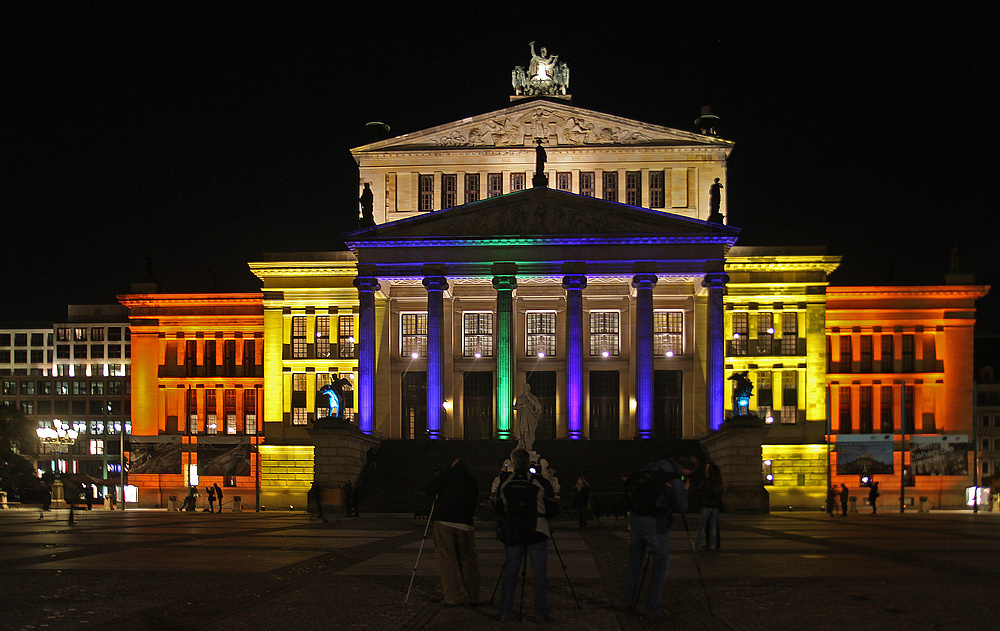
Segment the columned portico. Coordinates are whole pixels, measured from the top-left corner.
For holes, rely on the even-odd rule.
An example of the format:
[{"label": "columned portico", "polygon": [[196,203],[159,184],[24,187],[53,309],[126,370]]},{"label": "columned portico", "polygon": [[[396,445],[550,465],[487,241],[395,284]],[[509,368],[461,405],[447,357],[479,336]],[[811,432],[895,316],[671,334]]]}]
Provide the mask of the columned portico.
[{"label": "columned portico", "polygon": [[427,304],[427,428],[430,439],[443,438],[441,418],[443,406],[444,356],[443,330],[444,322],[443,293],[448,287],[448,280],[443,276],[427,276],[422,282],[428,293]]},{"label": "columned portico", "polygon": [[708,290],[707,314],[706,384],[707,388],[706,406],[707,424],[710,431],[718,430],[724,422],[725,406],[724,396],[725,390],[725,334],[723,298],[726,284],[730,278],[724,272],[706,273],[701,284]]},{"label": "columned portico", "polygon": [[363,433],[370,434],[374,431],[376,350],[375,303],[375,292],[381,288],[376,277],[370,276],[359,276],[353,281],[359,292],[359,352],[358,405],[359,427]]},{"label": "columned portico", "polygon": [[652,291],[658,279],[654,273],[637,274],[633,277],[632,286],[636,291],[636,354],[637,392],[636,390],[638,437],[645,439],[652,437],[653,417],[653,308]]},{"label": "columned portico", "polygon": [[514,332],[513,309],[513,291],[517,286],[516,276],[505,272],[516,271],[516,266],[509,264],[496,264],[493,272],[501,272],[492,278],[492,283],[497,292],[496,306],[497,322],[497,354],[496,363],[497,403],[497,433],[502,440],[512,437],[513,374],[513,344]]},{"label": "columned portico", "polygon": [[583,274],[569,274],[563,277],[562,285],[566,292],[567,301],[566,318],[566,379],[567,437],[573,439],[582,439],[583,415],[583,290],[587,285],[587,277]]}]

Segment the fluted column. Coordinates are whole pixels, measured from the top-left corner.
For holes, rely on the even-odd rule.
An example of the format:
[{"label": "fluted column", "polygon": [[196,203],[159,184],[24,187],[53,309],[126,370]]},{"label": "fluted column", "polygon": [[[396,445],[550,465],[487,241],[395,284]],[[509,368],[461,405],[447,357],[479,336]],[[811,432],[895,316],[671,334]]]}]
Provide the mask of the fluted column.
[{"label": "fluted column", "polygon": [[706,377],[706,411],[708,428],[713,431],[718,430],[724,422],[725,408],[724,394],[725,390],[724,358],[725,339],[723,298],[726,284],[730,278],[724,273],[709,273],[704,276],[702,285],[708,290],[707,310]]},{"label": "fluted column", "polygon": [[500,439],[508,439],[512,437],[513,371],[512,359],[514,326],[512,293],[518,284],[514,275],[503,275],[493,277],[493,285],[497,292],[497,303],[496,307],[497,317],[497,429]]},{"label": "fluted column", "polygon": [[423,284],[428,292],[427,306],[428,320],[427,367],[427,425],[429,437],[433,439],[442,438],[443,381],[444,375],[443,293],[448,287],[447,279],[442,276],[428,276],[423,279]]},{"label": "fluted column", "polygon": [[632,286],[636,289],[636,333],[637,407],[638,437],[644,439],[652,438],[653,416],[653,306],[652,291],[658,279],[656,274],[636,274],[633,278]]},{"label": "fluted column", "polygon": [[572,274],[564,276],[562,284],[567,296],[566,337],[567,369],[567,437],[573,439],[582,439],[583,409],[583,313],[582,292],[587,284],[587,277],[583,274]]},{"label": "fluted column", "polygon": [[360,430],[366,434],[372,434],[374,429],[375,387],[375,371],[376,367],[375,356],[376,345],[375,332],[375,292],[381,288],[376,277],[357,277],[354,282],[359,291],[359,369],[358,392],[358,422]]}]

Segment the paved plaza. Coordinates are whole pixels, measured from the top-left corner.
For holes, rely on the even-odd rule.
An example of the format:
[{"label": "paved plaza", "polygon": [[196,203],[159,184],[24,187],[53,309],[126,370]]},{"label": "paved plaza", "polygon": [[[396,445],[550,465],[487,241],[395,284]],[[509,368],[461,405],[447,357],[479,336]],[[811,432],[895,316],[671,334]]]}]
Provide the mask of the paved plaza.
[{"label": "paved plaza", "polygon": [[[500,623],[494,607],[442,607],[433,540],[429,535],[417,564],[425,522],[406,515],[371,515],[322,523],[301,512],[225,513],[183,513],[149,510],[78,512],[77,526],[67,525],[67,511],[40,512],[26,508],[0,512],[0,629],[77,630],[175,629],[242,630],[326,629],[409,630],[536,628],[613,631],[619,629],[878,629],[882,631],[919,629],[994,630],[1000,628],[1000,514],[957,512],[861,514],[832,518],[821,512],[777,513],[763,516],[723,515],[723,550],[694,553],[679,519],[671,534],[671,567],[663,603],[670,615],[650,620],[616,608],[624,574],[628,533],[623,522],[603,520],[580,532],[572,521],[561,522],[555,537],[565,570],[551,545],[549,551],[550,604],[555,623],[543,625],[532,620],[530,583],[524,599],[524,620],[508,622]],[[477,534],[484,598],[489,599],[502,563],[502,547],[494,538],[491,524],[478,523]],[[688,526],[697,528],[697,515],[687,515]],[[403,602],[416,567],[409,603]]]}]

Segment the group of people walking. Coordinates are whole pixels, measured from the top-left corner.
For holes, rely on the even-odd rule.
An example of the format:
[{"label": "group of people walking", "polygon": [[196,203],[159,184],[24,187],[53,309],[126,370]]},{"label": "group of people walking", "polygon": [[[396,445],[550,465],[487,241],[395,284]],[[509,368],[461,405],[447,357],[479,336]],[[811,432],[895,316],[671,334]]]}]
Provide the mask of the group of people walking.
[{"label": "group of people walking", "polygon": [[[497,537],[504,545],[504,564],[493,593],[500,589],[498,613],[501,620],[509,620],[512,614],[518,574],[524,582],[529,562],[533,579],[533,602],[536,621],[550,622],[552,618],[547,599],[547,557],[549,541],[554,542],[550,521],[559,511],[551,482],[533,470],[528,450],[518,449],[511,454],[511,467],[505,466],[495,484],[494,506],[497,517]],[[669,530],[674,514],[687,511],[691,473],[699,467],[695,458],[657,460],[622,478],[629,501],[629,552],[621,603],[628,611],[636,608],[644,572],[650,571],[648,593],[643,609],[648,616],[661,615],[660,602],[669,566]],[[457,459],[450,466],[437,472],[426,486],[426,493],[434,499],[429,520],[433,522],[433,536],[440,572],[444,606],[481,605],[481,579],[475,542],[474,516],[479,498],[478,486],[465,460]],[[719,548],[718,519],[724,489],[720,470],[714,463],[708,463],[700,488],[702,513],[697,542],[709,551]],[[581,476],[576,482],[573,503],[580,529],[586,527],[591,487]]]},{"label": "group of people walking", "polygon": [[[838,486],[834,484],[827,491],[826,506],[826,510],[829,516],[833,517],[835,513],[835,506],[839,499],[841,516],[847,517],[850,500],[850,491],[844,482]],[[869,506],[871,507],[873,515],[877,514],[877,501],[880,495],[879,484],[877,481],[871,481],[866,484],[869,488],[868,495]]]}]

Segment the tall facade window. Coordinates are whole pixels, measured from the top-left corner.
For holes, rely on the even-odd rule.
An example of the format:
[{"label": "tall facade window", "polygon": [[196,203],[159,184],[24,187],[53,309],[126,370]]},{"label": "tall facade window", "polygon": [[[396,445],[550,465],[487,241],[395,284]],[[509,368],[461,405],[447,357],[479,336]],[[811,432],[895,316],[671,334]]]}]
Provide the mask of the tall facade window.
[{"label": "tall facade window", "polygon": [[769,418],[773,420],[773,394],[772,371],[762,370],[757,372],[757,398],[758,416],[765,420]]},{"label": "tall facade window", "polygon": [[244,405],[243,405],[245,433],[249,435],[257,434],[257,392],[255,388],[246,388],[244,391]]},{"label": "tall facade window", "polygon": [[581,172],[579,175],[579,195],[590,197],[595,197],[595,176],[594,172]]},{"label": "tall facade window", "polygon": [[798,314],[795,312],[782,312],[782,328],[781,351],[781,355],[794,355],[798,354],[797,346],[798,334]]},{"label": "tall facade window", "polygon": [[881,349],[880,372],[885,373],[889,373],[894,372],[894,349],[893,336],[890,334],[883,334],[881,337]]},{"label": "tall facade window", "polygon": [[237,418],[236,393],[236,389],[226,389],[224,392],[224,408],[226,428],[226,434],[237,434]]},{"label": "tall facade window", "polygon": [[641,172],[637,171],[628,171],[626,174],[626,203],[635,206],[642,206],[641,183]]},{"label": "tall facade window", "polygon": [[665,185],[665,171],[653,171],[649,173],[650,199],[650,208],[665,208],[666,204]]},{"label": "tall facade window", "polygon": [[525,173],[510,173],[510,191],[513,192],[524,190],[526,185],[526,178]]},{"label": "tall facade window", "polygon": [[499,196],[503,194],[503,177],[501,173],[489,173],[487,176],[487,197],[490,198]]},{"label": "tall facade window", "polygon": [[457,174],[442,174],[441,209],[453,207],[457,205],[457,193],[458,189]]},{"label": "tall facade window", "polygon": [[[103,327],[91,327],[91,341],[104,341],[105,337],[105,332]],[[39,337],[39,343],[41,340]]]},{"label": "tall facade window", "polygon": [[590,338],[591,356],[619,356],[620,313],[616,311],[590,311]]},{"label": "tall facade window", "polygon": [[419,211],[432,211],[434,208],[434,175],[419,175]]},{"label": "tall facade window", "polygon": [[493,312],[464,312],[463,317],[463,357],[489,357],[493,355]]},{"label": "tall facade window", "polygon": [[759,312],[756,317],[757,323],[757,355],[768,355],[772,354],[774,334],[773,321],[773,313],[769,312]]},{"label": "tall facade window", "polygon": [[293,425],[306,425],[308,422],[308,412],[306,405],[307,375],[304,373],[292,373],[292,399],[291,404],[292,410],[291,419]]},{"label": "tall facade window", "polygon": [[893,408],[893,391],[892,386],[884,385],[880,389],[881,393],[880,398],[880,432],[885,433],[894,433]]},{"label": "tall facade window", "polygon": [[901,351],[902,355],[902,372],[914,372],[915,368],[915,356],[914,335],[902,335],[902,347]]},{"label": "tall facade window", "polygon": [[73,337],[74,341],[87,341],[87,327],[76,327],[73,331]]},{"label": "tall facade window", "polygon": [[225,340],[224,349],[225,354],[224,358],[225,376],[236,376],[236,339]]},{"label": "tall facade window", "polygon": [[107,332],[107,340],[109,341],[120,342],[122,338],[121,327],[108,327]]},{"label": "tall facade window", "polygon": [[427,356],[427,313],[401,313],[401,344],[400,351],[402,356],[408,356],[414,358]]},{"label": "tall facade window", "polygon": [[798,387],[799,375],[798,371],[792,370],[787,370],[782,372],[782,397],[781,420],[781,424],[793,424],[797,422],[798,410]]},{"label": "tall facade window", "polygon": [[871,434],[873,430],[872,386],[865,385],[860,387],[859,396],[859,432],[863,434]]},{"label": "tall facade window", "polygon": [[256,345],[254,339],[246,339],[243,343],[243,354],[242,358],[243,376],[256,376]]},{"label": "tall facade window", "polygon": [[658,356],[678,356],[683,355],[684,348],[683,311],[674,311],[654,310],[653,330],[654,354]]},{"label": "tall facade window", "polygon": [[292,330],[291,334],[292,358],[298,359],[307,357],[307,340],[306,338],[307,324],[305,316],[292,316]]},{"label": "tall facade window", "polygon": [[69,328],[61,327],[56,329],[56,341],[61,342],[66,342],[70,341],[70,332]]},{"label": "tall facade window", "polygon": [[602,199],[609,201],[618,201],[618,173],[614,171],[606,171],[602,173],[603,195]]},{"label": "tall facade window", "polygon": [[212,339],[213,340],[206,340],[204,344],[204,358],[205,372],[206,376],[216,376],[217,356],[216,351],[217,345],[216,340]]},{"label": "tall facade window", "polygon": [[189,377],[196,376],[197,374],[197,340],[186,340],[185,347],[185,356],[184,360],[185,370],[185,375]]},{"label": "tall facade window", "polygon": [[473,174],[469,173],[465,175],[465,192],[465,203],[469,203],[479,201],[480,197],[480,175],[477,173]]},{"label": "tall facade window", "polygon": [[187,389],[187,412],[189,424],[188,430],[190,434],[198,434],[198,420],[197,397],[197,390],[193,389]]},{"label": "tall facade window", "polygon": [[354,358],[355,354],[355,321],[353,315],[342,315],[338,317],[338,345],[339,357],[346,359]]},{"label": "tall facade window", "polygon": [[842,334],[840,337],[840,372],[845,373],[853,372],[853,359],[852,340],[851,336]]},{"label": "tall facade window", "polygon": [[316,358],[328,358],[331,356],[330,351],[330,316],[316,316],[316,340],[315,344],[316,352]]},{"label": "tall facade window", "polygon": [[572,172],[556,172],[556,190],[571,192],[572,190]]},{"label": "tall facade window", "polygon": [[526,346],[526,355],[540,357],[544,356],[549,357],[556,356],[556,313],[552,311],[527,311],[526,315],[525,328]]},{"label": "tall facade window", "polygon": [[853,427],[851,411],[852,411],[851,391],[850,387],[842,386],[839,389],[838,415],[839,423],[839,433],[849,434],[853,432]]},{"label": "tall facade window", "polygon": [[873,354],[872,335],[862,335],[860,338],[860,371],[863,373],[871,373],[873,369]]},{"label": "tall facade window", "polygon": [[732,355],[737,356],[744,356],[748,355],[749,342],[748,338],[749,330],[749,314],[746,312],[734,312],[732,316]]}]

